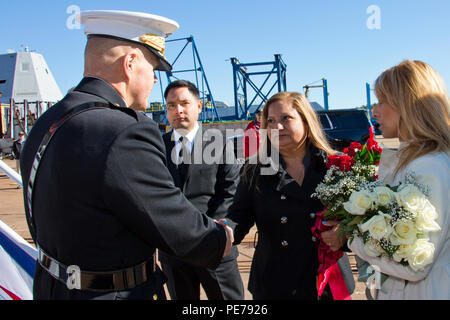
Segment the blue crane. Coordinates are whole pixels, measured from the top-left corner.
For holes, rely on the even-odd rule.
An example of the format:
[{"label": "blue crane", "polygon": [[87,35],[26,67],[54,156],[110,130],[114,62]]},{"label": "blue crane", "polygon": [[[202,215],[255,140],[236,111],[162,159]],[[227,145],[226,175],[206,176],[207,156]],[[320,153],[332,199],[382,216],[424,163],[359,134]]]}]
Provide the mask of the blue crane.
[{"label": "blue crane", "polygon": [[[236,58],[231,58],[233,70],[234,97],[235,109],[235,116],[237,120],[247,120],[251,117],[249,110],[259,97],[259,105],[256,107],[262,106],[268,99],[273,89],[277,87],[277,92],[286,91],[286,72],[287,66],[281,58],[281,54],[275,54],[275,60],[267,62],[246,63],[242,63]],[[252,78],[253,76],[267,75],[261,85],[258,86]],[[249,72],[249,69],[255,67],[261,68],[261,66],[269,66],[271,70],[265,71]],[[275,75],[275,80],[269,89],[264,88],[268,83],[272,75]],[[252,99],[248,91],[253,91],[254,95]]]},{"label": "blue crane", "polygon": [[[323,88],[324,106],[325,110],[329,110],[328,97],[329,93],[328,90],[327,81],[325,78],[321,78],[323,79],[314,82],[310,84],[303,86],[303,87],[305,90],[305,97],[308,98],[309,89],[312,88]],[[322,85],[311,85],[319,81],[322,81]]]}]

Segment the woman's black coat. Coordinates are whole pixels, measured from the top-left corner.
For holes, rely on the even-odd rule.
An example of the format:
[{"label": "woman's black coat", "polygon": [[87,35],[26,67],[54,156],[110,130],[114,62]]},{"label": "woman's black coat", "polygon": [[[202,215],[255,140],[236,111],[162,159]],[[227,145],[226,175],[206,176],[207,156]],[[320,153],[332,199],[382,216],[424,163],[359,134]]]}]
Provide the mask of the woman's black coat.
[{"label": "woman's black coat", "polygon": [[318,264],[317,259],[317,245],[312,237],[311,228],[315,220],[315,213],[321,211],[323,206],[319,200],[311,197],[317,185],[323,180],[326,170],[324,153],[313,147],[309,147],[303,161],[305,168],[305,176],[301,187],[287,172],[285,163],[281,157],[278,173],[271,175],[260,175],[261,165],[245,165],[234,201],[229,213],[229,217],[235,225],[234,235],[236,244],[240,243],[255,223],[258,230],[258,243],[253,257],[248,288],[254,299],[317,299],[316,279]]}]

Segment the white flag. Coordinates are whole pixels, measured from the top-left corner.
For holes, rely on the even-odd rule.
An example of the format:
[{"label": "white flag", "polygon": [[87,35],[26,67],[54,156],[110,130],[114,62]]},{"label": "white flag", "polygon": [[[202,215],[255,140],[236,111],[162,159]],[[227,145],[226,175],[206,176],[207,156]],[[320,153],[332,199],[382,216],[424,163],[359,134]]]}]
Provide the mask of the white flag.
[{"label": "white flag", "polygon": [[8,226],[0,220],[0,300],[29,300],[33,299],[32,291],[33,283],[33,279],[37,257],[37,250],[28,243]]}]

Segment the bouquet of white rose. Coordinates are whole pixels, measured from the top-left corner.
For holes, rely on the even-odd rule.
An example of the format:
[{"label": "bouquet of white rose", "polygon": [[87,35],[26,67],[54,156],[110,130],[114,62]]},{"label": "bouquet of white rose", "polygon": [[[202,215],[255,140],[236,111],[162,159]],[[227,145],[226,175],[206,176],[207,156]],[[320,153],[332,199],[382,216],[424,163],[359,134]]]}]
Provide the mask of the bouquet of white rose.
[{"label": "bouquet of white rose", "polygon": [[378,181],[352,193],[348,201],[343,204],[345,210],[354,217],[352,222],[358,226],[354,231],[353,236],[361,236],[364,242],[364,249],[369,256],[377,257],[381,255],[386,255],[395,261],[408,266],[415,270],[421,270],[431,263],[434,255],[434,245],[428,240],[428,233],[440,230],[437,220],[437,213],[434,207],[427,198],[428,194],[427,187],[419,184],[413,172],[409,172],[404,182],[395,187],[381,185]]}]

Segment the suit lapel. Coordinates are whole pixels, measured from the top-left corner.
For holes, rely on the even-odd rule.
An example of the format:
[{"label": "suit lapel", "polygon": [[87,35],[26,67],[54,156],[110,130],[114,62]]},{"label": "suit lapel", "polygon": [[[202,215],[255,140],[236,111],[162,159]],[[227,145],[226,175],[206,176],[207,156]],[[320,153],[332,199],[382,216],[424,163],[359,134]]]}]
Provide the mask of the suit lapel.
[{"label": "suit lapel", "polygon": [[195,156],[197,152],[201,153],[196,155],[201,158],[198,159],[201,159],[204,146],[203,143],[204,143],[202,137],[202,126],[200,125],[193,142],[193,145],[191,153],[191,163],[188,167],[188,169],[184,185],[186,186],[187,182],[188,182],[192,172],[199,163],[195,164]]},{"label": "suit lapel", "polygon": [[175,141],[172,140],[172,137],[173,131],[168,132],[163,135],[163,140],[166,148],[166,152],[167,166],[176,186],[181,188],[181,180],[177,166],[172,160],[172,151],[175,150]]}]

